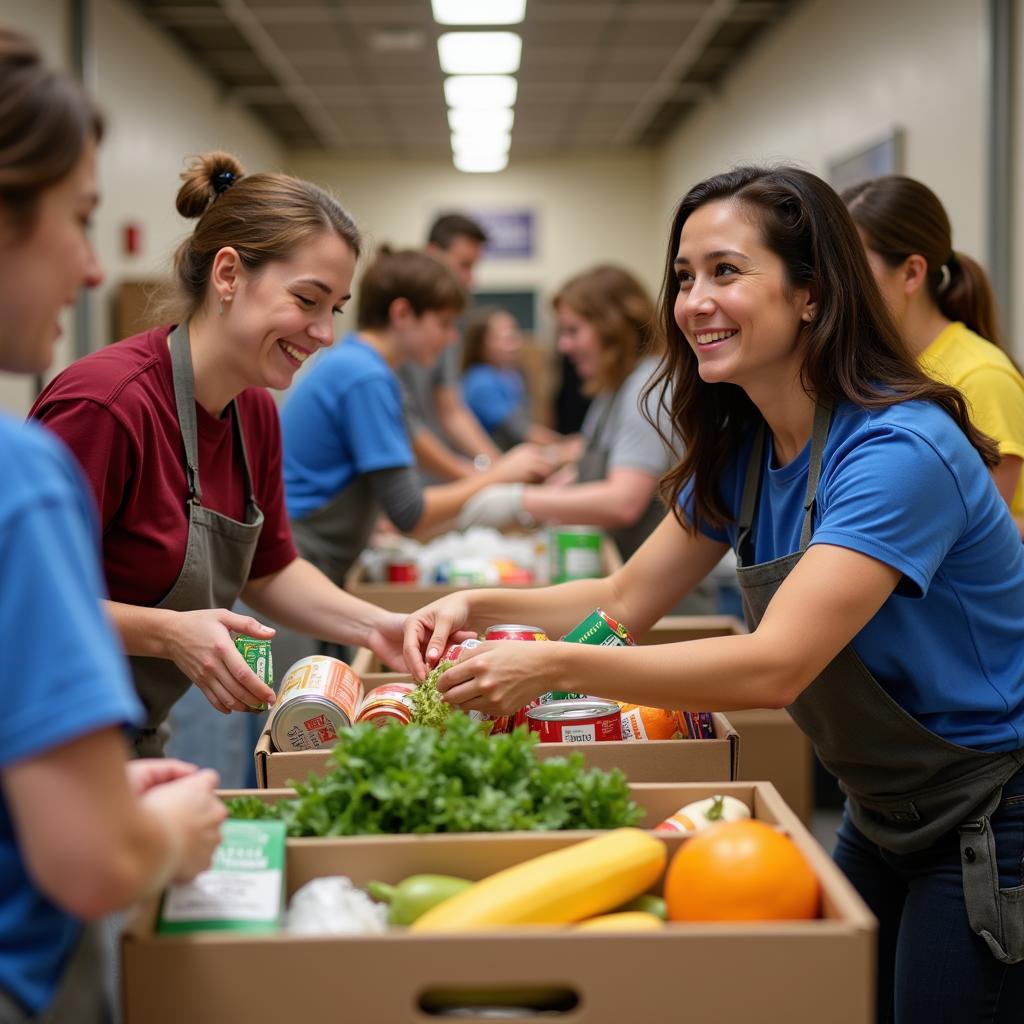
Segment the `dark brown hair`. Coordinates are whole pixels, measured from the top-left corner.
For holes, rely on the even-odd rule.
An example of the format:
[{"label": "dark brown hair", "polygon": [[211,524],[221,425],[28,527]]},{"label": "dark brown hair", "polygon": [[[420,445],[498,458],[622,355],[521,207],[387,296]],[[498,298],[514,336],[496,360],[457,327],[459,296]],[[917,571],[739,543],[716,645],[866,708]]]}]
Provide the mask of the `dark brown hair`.
[{"label": "dark brown hair", "polygon": [[976,333],[1000,347],[1004,347],[996,304],[991,284],[983,268],[967,255],[953,251],[950,220],[939,198],[922,182],[900,175],[886,175],[848,188],[841,194],[854,221],[864,235],[866,243],[889,267],[898,267],[913,253],[921,256],[927,261],[927,293],[944,316],[953,321],[960,321]]},{"label": "dark brown hair", "polygon": [[462,354],[461,369],[464,371],[475,365],[486,363],[485,350],[487,336],[492,319],[499,314],[511,315],[508,311],[496,306],[475,307],[467,318],[462,335]]},{"label": "dark brown hair", "polygon": [[661,336],[657,328],[654,302],[647,291],[634,276],[622,268],[614,265],[599,265],[575,276],[565,283],[551,300],[555,311],[563,303],[589,323],[597,333],[601,347],[601,365],[595,380],[585,383],[581,389],[590,396],[602,390],[617,388],[635,367],[640,358],[647,353],[661,351]]},{"label": "dark brown hair", "polygon": [[60,182],[75,169],[90,139],[99,142],[103,133],[103,120],[98,110],[77,81],[65,72],[47,68],[37,50],[27,38],[11,30],[0,28],[0,205],[6,217],[19,234],[29,232],[34,225],[42,193]]},{"label": "dark brown hair", "polygon": [[223,247],[235,248],[244,267],[253,274],[270,262],[287,259],[308,240],[324,232],[333,232],[359,257],[362,236],[351,217],[332,196],[308,181],[278,173],[247,174],[232,155],[216,151],[194,158],[181,176],[183,183],[177,195],[176,208],[182,216],[199,220],[194,231],[179,247],[174,258],[175,278],[172,291],[158,302],[159,318],[169,322],[183,322],[197,311],[205,299],[214,258]]},{"label": "dark brown hair", "polygon": [[[735,201],[754,217],[764,245],[782,261],[789,286],[809,289],[817,304],[815,319],[801,328],[798,344],[803,350],[802,385],[811,397],[848,402],[864,408],[881,408],[913,399],[933,401],[953,417],[990,468],[999,462],[996,444],[971,424],[964,398],[957,389],[929,379],[906,350],[875,283],[853,221],[839,196],[820,178],[796,167],[741,167],[703,181],[690,190],[676,209],[670,234],[661,302],[661,316],[668,343],[666,352],[646,394],[657,398],[666,384],[672,384],[666,410],[685,445],[683,460],[662,479],[662,495],[681,523],[693,533],[700,522],[721,526],[732,520],[719,491],[723,468],[737,458],[743,442],[763,417],[743,389],[730,383],[707,384],[699,376],[696,358],[673,314],[680,287],[674,264],[682,229],[690,215],[708,202]],[[686,523],[677,501],[683,488],[692,478],[694,487],[693,523]]]},{"label": "dark brown hair", "polygon": [[447,213],[439,216],[432,224],[428,234],[428,244],[433,245],[442,250],[447,251],[452,245],[457,237],[466,237],[475,242],[482,244],[487,242],[488,236],[482,227],[474,220],[467,216],[457,213]]},{"label": "dark brown hair", "polygon": [[363,272],[358,291],[357,327],[366,329],[385,328],[390,324],[390,306],[396,299],[403,298],[407,301],[417,317],[428,311],[448,311],[459,313],[466,307],[467,293],[452,270],[440,260],[421,251],[412,249],[393,251],[388,246],[380,246],[376,259]]}]

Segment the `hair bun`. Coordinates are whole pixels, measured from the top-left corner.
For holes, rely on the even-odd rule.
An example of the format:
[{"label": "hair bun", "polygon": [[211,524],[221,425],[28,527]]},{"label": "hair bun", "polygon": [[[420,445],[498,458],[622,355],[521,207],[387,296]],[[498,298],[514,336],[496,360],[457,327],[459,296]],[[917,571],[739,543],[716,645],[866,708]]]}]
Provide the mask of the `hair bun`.
[{"label": "hair bun", "polygon": [[245,174],[244,169],[238,160],[230,154],[222,151],[212,151],[191,159],[187,169],[181,175],[182,185],[177,195],[176,208],[181,215],[188,218],[199,218],[216,197],[229,188]]}]

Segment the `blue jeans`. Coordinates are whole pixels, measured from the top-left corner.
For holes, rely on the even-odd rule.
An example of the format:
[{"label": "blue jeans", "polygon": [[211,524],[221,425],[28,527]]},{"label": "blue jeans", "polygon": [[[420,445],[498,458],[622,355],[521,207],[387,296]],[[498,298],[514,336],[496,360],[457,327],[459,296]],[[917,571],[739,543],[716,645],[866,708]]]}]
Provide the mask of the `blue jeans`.
[{"label": "blue jeans", "polygon": [[[878,1023],[885,1024],[1020,1024],[1024,1021],[1024,961],[1010,966],[995,959],[983,940],[971,931],[964,902],[958,833],[950,832],[924,851],[895,856],[869,841],[843,814],[834,858],[879,920],[878,967]],[[1002,801],[990,818],[997,851],[1000,889],[1024,886],[1024,771],[1005,784]]]}]

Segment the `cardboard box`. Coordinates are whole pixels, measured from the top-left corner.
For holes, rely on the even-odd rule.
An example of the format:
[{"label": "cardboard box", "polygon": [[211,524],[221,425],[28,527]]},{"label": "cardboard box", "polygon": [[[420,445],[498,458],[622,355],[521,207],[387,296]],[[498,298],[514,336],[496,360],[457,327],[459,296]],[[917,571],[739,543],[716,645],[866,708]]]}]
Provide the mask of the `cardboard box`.
[{"label": "cardboard box", "polygon": [[[709,740],[664,740],[627,742],[613,741],[580,744],[550,743],[538,744],[536,750],[539,757],[565,756],[576,751],[582,753],[588,767],[620,768],[631,782],[692,782],[736,779],[738,774],[740,737],[728,718],[716,713],[713,717],[716,738]],[[284,786],[294,779],[305,780],[311,773],[322,774],[328,762],[329,751],[275,751],[271,745],[268,721],[254,751],[257,785],[262,789]],[[367,691],[386,682],[410,680],[411,676],[394,673],[360,673]]]},{"label": "cardboard box", "polygon": [[[847,881],[768,783],[636,785],[634,796],[646,806],[652,823],[689,801],[725,791],[749,803],[756,817],[780,826],[792,836],[817,872],[823,891],[822,918],[809,922],[671,924],[659,932],[620,934],[575,934],[559,928],[526,928],[438,936],[401,933],[353,938],[250,937],[227,933],[168,937],[153,934],[156,900],[142,908],[121,939],[124,1024],[212,1024],[223,1021],[280,1024],[301,1014],[362,1024],[395,1024],[443,1019],[420,1009],[432,991],[485,987],[520,989],[540,987],[566,993],[565,1008],[542,1017],[571,1024],[698,1021],[708,1024],[785,1021],[789,1024],[869,1024],[874,1016],[875,920]],[[577,842],[595,833],[558,832],[289,840],[286,884],[289,896],[306,881],[327,874],[346,874],[359,886],[374,878],[393,883],[415,872],[445,872],[477,879],[545,852]],[[682,836],[659,834],[671,853],[685,840]]]},{"label": "cardboard box", "polygon": [[[357,562],[349,572],[345,580],[345,591],[387,610],[404,613],[412,612],[441,597],[469,589],[465,584],[447,585],[443,584],[374,582],[366,579],[364,567]],[[605,535],[602,548],[603,575],[607,575],[621,567],[622,561],[615,543]],[[503,584],[511,589],[529,589],[542,584]]]},{"label": "cardboard box", "polygon": [[[811,821],[813,810],[813,756],[809,740],[785,711],[777,708],[727,712],[729,720],[743,738],[743,764],[736,778],[750,780],[767,779],[776,786],[787,804],[808,825]],[[674,643],[714,636],[723,636],[747,632],[745,624],[733,616],[669,616],[660,620],[649,632],[638,639],[640,645]]]}]

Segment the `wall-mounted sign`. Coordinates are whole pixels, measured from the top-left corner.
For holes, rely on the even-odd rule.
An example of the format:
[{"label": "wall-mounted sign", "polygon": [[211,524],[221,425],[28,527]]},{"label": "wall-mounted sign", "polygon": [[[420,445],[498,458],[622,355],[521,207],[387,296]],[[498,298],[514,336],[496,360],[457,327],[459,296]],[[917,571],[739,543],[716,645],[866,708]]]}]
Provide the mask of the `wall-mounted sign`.
[{"label": "wall-mounted sign", "polygon": [[533,211],[522,209],[476,209],[469,211],[469,215],[478,222],[489,236],[483,254],[486,259],[532,259],[536,256],[535,215]]}]

